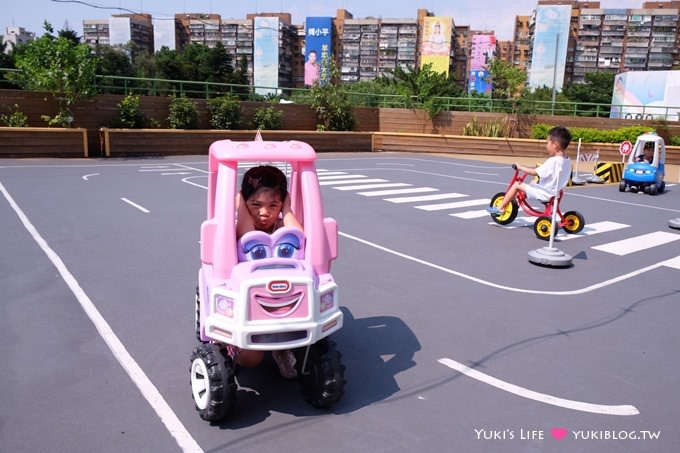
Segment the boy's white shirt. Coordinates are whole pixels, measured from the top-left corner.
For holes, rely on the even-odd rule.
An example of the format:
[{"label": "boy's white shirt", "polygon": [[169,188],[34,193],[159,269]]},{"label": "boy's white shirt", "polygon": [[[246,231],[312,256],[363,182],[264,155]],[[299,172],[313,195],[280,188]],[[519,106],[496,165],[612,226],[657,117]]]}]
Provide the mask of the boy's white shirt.
[{"label": "boy's white shirt", "polygon": [[[536,172],[540,179],[537,185],[546,195],[545,200],[549,199],[559,190],[566,186],[571,176],[571,163],[570,159],[560,156],[552,156],[541,165],[536,168]],[[558,170],[559,172],[559,181],[558,178]]]}]

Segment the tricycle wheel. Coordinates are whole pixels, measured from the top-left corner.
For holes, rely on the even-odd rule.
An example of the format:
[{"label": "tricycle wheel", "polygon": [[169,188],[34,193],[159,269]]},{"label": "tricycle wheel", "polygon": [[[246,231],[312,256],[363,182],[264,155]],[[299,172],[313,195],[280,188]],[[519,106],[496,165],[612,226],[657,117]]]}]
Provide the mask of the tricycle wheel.
[{"label": "tricycle wheel", "polygon": [[[341,353],[336,350],[335,343],[327,337],[312,345],[295,350],[296,362],[296,367],[302,392],[309,403],[313,406],[319,408],[329,408],[341,399],[344,394],[344,387],[346,383],[344,376],[345,367],[341,361]],[[307,356],[305,365],[305,354]]]},{"label": "tricycle wheel", "polygon": [[[499,216],[492,216],[493,221],[501,225],[506,225],[512,223],[515,219],[518,213],[519,208],[517,203],[513,200],[510,204],[507,205],[503,214]],[[497,207],[501,205],[505,196],[505,192],[499,192],[491,198],[490,206],[495,206]]]},{"label": "tricycle wheel", "polygon": [[552,218],[545,216],[541,216],[534,222],[533,229],[536,236],[540,239],[545,240],[549,240],[551,235],[552,227]]},{"label": "tricycle wheel", "polygon": [[627,185],[625,181],[626,180],[621,180],[619,186],[619,191],[621,192],[625,192]]},{"label": "tricycle wheel", "polygon": [[583,215],[576,211],[569,211],[564,214],[561,227],[569,234],[574,234],[579,233],[583,229],[585,225],[585,221]]},{"label": "tricycle wheel", "polygon": [[207,343],[194,348],[191,358],[190,376],[192,395],[196,409],[202,419],[211,422],[218,422],[227,417],[234,407],[236,402],[236,385],[234,375],[234,368],[232,360],[227,354],[225,349],[216,344]]}]

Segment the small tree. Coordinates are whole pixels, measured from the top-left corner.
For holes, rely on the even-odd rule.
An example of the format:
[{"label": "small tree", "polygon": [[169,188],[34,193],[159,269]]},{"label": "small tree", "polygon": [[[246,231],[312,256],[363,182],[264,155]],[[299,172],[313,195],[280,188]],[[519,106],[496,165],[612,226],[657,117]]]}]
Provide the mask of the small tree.
[{"label": "small tree", "polygon": [[332,59],[329,55],[327,49],[322,49],[322,59],[319,79],[315,81],[310,91],[312,99],[312,108],[316,113],[320,123],[316,125],[318,130],[333,131],[344,131],[351,130],[354,124],[354,120],[351,103],[347,94],[342,88],[338,79],[338,71],[336,66]]},{"label": "small tree", "polygon": [[229,95],[226,95],[221,97],[209,99],[207,102],[207,106],[210,113],[210,123],[213,128],[218,129],[234,129],[239,126],[241,118],[241,107],[237,98]]},{"label": "small tree", "polygon": [[269,107],[260,107],[255,110],[251,123],[253,129],[264,130],[279,130],[281,127],[283,112],[270,105]]},{"label": "small tree", "polygon": [[179,97],[173,97],[170,103],[168,121],[171,128],[176,129],[196,129],[199,120],[198,111],[198,107],[196,103],[183,95]]},{"label": "small tree", "polygon": [[96,94],[94,84],[97,62],[87,45],[74,43],[69,37],[53,37],[53,29],[49,23],[45,21],[44,26],[46,33],[38,39],[19,47],[16,56],[16,67],[22,71],[16,77],[29,89],[33,90],[50,92],[59,104],[59,111],[55,117],[43,116],[49,125],[58,125],[64,127],[70,127],[73,121],[72,107],[78,100],[90,97]]}]

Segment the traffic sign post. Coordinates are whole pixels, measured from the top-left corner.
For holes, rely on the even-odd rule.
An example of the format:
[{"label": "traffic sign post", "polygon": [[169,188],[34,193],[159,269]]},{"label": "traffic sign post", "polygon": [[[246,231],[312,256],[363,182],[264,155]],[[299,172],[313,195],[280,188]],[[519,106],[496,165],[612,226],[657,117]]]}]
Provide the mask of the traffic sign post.
[{"label": "traffic sign post", "polygon": [[619,151],[622,156],[622,162],[625,162],[626,156],[632,151],[633,147],[632,143],[630,141],[626,140],[621,143],[619,147]]}]

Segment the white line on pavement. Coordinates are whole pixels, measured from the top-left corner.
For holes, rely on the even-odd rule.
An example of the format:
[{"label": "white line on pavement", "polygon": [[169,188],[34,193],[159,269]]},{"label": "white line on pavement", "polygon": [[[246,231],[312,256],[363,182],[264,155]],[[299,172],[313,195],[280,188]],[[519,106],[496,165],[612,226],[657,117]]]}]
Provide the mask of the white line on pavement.
[{"label": "white line on pavement", "polygon": [[485,383],[521,397],[552,405],[580,411],[600,414],[624,416],[638,415],[639,411],[635,406],[629,405],[618,405],[616,406],[595,404],[564,399],[550,395],[533,391],[501,380],[480,372],[465,365],[448,358],[443,358],[438,361],[446,366],[459,372],[469,377]]},{"label": "white line on pavement", "polygon": [[127,350],[75,278],[70,272],[61,259],[47,243],[4,187],[0,182],[0,190],[21,221],[28,232],[53,264],[80,304],[115,357],[159,417],[161,421],[183,451],[188,452],[202,453],[203,451],[184,426],[165,400],[161,394]]},{"label": "white line on pavement", "polygon": [[126,198],[122,197],[120,199],[125,202],[139,210],[145,213],[149,213],[150,211],[147,209],[138,204],[135,203]]}]

